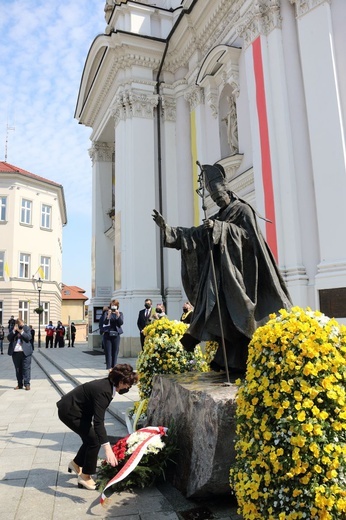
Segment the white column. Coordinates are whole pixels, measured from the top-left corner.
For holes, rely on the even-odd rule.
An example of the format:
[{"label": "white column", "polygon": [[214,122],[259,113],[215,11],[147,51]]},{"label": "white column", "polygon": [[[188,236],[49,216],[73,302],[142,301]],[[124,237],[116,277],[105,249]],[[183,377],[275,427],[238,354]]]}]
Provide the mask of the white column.
[{"label": "white column", "polygon": [[[256,207],[262,215],[271,218],[266,212],[265,197],[270,207],[270,190],[273,190],[274,214],[275,220],[266,226],[260,221],[262,229],[275,225],[278,262],[285,278],[294,303],[305,306],[308,302],[308,294],[307,287],[308,279],[303,261],[301,226],[299,216],[293,143],[292,138],[293,130],[291,124],[287,82],[279,5],[274,3],[262,12],[258,12],[255,5],[249,13],[252,17],[252,23],[247,23],[238,31],[245,39],[245,59],[247,75],[253,149],[254,178],[256,191]],[[265,146],[266,130],[268,132],[269,148]],[[263,176],[264,167],[272,176]]]},{"label": "white column", "polygon": [[[163,187],[163,212],[167,222],[173,226],[189,226],[189,220],[186,215],[191,206],[191,202],[186,204],[188,208],[184,207],[184,202],[191,193],[191,176],[189,140],[189,125],[184,127],[186,120],[186,115],[183,110],[181,97],[179,104],[179,123],[177,119],[177,104],[174,95],[165,93],[165,88],[161,100],[162,104],[161,123],[161,140]],[[164,248],[164,275],[166,310],[169,319],[180,319],[182,302],[181,263],[181,256],[179,251]],[[182,139],[184,135],[186,139]]]},{"label": "white column", "polygon": [[346,287],[346,251],[344,240],[337,236],[338,230],[344,223],[346,192],[346,180],[345,141],[334,54],[334,36],[329,1],[310,0],[308,4],[300,0],[296,0],[297,24],[309,130],[314,179],[320,252],[320,261],[316,278],[316,289]]},{"label": "white column", "polygon": [[94,321],[94,307],[101,307],[109,303],[113,290],[114,274],[113,263],[113,241],[104,234],[112,227],[112,219],[106,214],[112,207],[112,163],[114,146],[103,142],[94,142],[89,152],[92,162],[92,278],[92,295],[89,306],[89,326],[96,333],[92,334],[89,329],[88,341],[90,346],[99,346],[101,341],[98,329],[98,323]]},{"label": "white column", "polygon": [[121,343],[121,355],[136,355],[140,349],[139,334],[136,324],[139,310],[143,308],[145,298],[152,298],[154,303],[161,300],[159,286],[158,239],[158,229],[152,219],[152,211],[157,205],[157,188],[155,135],[156,129],[153,114],[153,110],[157,103],[157,96],[150,90],[141,90],[137,88],[130,88],[119,93],[112,108],[116,123],[115,134],[116,155],[115,180],[116,213],[115,218],[116,232],[115,237],[116,249],[115,247],[116,270],[121,271],[115,274],[118,282],[114,295],[119,299],[124,315],[124,333]]}]

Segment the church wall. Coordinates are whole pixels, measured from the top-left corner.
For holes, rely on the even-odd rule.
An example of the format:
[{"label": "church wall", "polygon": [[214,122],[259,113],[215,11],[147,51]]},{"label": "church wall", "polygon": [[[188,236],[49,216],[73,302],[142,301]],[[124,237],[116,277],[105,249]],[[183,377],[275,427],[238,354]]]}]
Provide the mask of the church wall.
[{"label": "church wall", "polygon": [[[140,56],[130,55],[136,63],[125,70],[120,66],[115,80],[110,74],[112,66],[108,63],[107,78],[99,78],[98,92],[109,82],[113,88],[112,113],[114,117],[116,187],[117,199],[113,242],[115,265],[122,275],[115,274],[115,293],[121,300],[126,322],[123,344],[132,353],[139,345],[136,319],[145,297],[152,297],[154,304],[165,296],[169,318],[178,318],[185,297],[180,278],[180,252],[163,249],[164,284],[161,288],[160,253],[160,233],[151,219],[152,208],[159,209],[158,156],[158,116],[161,124],[162,211],[169,224],[186,226],[199,225],[204,217],[200,199],[195,192],[199,170],[195,164],[197,159],[203,164],[219,161],[224,165],[231,186],[239,187],[241,196],[245,196],[272,224],[258,221],[283,273],[295,304],[319,308],[319,289],[346,287],[346,246],[331,230],[345,219],[346,177],[344,133],[346,68],[343,49],[346,12],[344,0],[311,0],[304,2],[300,0],[262,1],[260,14],[253,1],[217,2],[196,2],[191,12],[184,15],[170,40],[160,76],[159,92],[163,106],[152,103],[152,111],[140,114],[133,112],[135,105],[124,98],[117,106],[118,92],[131,90],[142,96],[156,96],[155,80],[164,47],[148,39],[141,39]],[[135,32],[162,36],[168,32],[178,14],[162,13],[149,7],[144,22]],[[230,105],[226,99],[233,96],[236,104],[238,144],[232,149],[226,121]],[[218,46],[225,48],[208,67],[206,63]],[[128,16],[132,5],[119,6],[119,18]],[[105,118],[109,107],[100,105],[97,110]],[[222,13],[222,18],[217,27],[212,27],[213,19]],[[136,13],[146,9],[137,4]],[[134,23],[130,16],[125,23]],[[204,66],[205,74],[198,77]],[[209,203],[208,212],[214,211]]]}]

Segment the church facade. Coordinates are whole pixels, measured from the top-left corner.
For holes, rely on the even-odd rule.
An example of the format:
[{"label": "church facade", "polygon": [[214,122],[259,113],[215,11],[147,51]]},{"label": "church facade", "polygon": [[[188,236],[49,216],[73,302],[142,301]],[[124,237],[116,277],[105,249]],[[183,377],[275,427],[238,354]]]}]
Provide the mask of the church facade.
[{"label": "church facade", "polygon": [[[125,318],[122,355],[135,355],[140,349],[137,316],[146,298],[165,303],[168,317],[179,320],[184,295],[181,283],[179,252],[163,249],[160,233],[151,217],[153,208],[157,209],[171,225],[188,227],[201,224],[204,214],[200,198],[196,192],[199,168],[196,162],[211,164],[218,162],[224,167],[230,188],[256,208],[270,223],[261,219],[260,224],[289,289],[294,304],[320,310],[346,323],[346,245],[343,239],[343,226],[346,220],[346,159],[345,155],[346,63],[344,59],[346,11],[344,0],[191,0],[122,1],[108,0],[105,6],[106,30],[94,39],[85,62],[75,114],[79,123],[91,128],[91,148],[93,191],[92,296],[89,307],[89,336],[91,345],[99,344],[98,319],[103,306],[113,297],[118,298]],[[208,201],[207,215],[213,213],[212,201]]]}]

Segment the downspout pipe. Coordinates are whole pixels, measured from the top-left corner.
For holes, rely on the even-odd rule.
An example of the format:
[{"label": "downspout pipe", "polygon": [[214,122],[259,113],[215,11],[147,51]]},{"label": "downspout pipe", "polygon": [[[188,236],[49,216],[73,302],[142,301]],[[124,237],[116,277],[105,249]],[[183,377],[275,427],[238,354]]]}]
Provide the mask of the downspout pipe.
[{"label": "downspout pipe", "polygon": [[[161,75],[170,40],[183,17],[187,14],[191,13],[198,0],[193,0],[193,1],[188,9],[183,9],[181,6],[177,9],[182,9],[165,42],[165,46],[159,68],[156,77],[155,91],[158,96],[156,124],[157,128],[157,160],[158,180],[159,202],[159,212],[163,214],[163,201],[162,178],[162,152],[161,125],[162,99],[160,93]],[[160,234],[160,289],[165,307],[166,307],[165,288],[164,252],[163,236],[161,232]]]}]

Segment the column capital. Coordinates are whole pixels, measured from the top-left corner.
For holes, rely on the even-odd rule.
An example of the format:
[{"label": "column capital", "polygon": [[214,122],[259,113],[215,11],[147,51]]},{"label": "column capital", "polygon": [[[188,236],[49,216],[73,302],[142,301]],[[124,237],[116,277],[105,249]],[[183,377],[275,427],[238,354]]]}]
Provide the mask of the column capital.
[{"label": "column capital", "polygon": [[93,164],[96,162],[111,162],[113,159],[114,149],[115,151],[114,145],[106,142],[102,142],[94,141],[91,147],[88,151]]},{"label": "column capital", "polygon": [[166,121],[176,121],[176,101],[174,97],[166,95],[162,95],[161,99],[162,101],[162,111],[163,119]]},{"label": "column capital", "polygon": [[158,95],[150,93],[149,94],[145,91],[141,91],[133,89],[125,89],[117,95],[114,102],[111,107],[111,113],[115,120],[116,125],[120,119],[125,119],[135,117],[147,118],[152,119],[154,110],[158,103]]},{"label": "column capital", "polygon": [[236,28],[237,34],[244,38],[245,47],[249,46],[259,35],[268,35],[274,28],[281,28],[282,20],[280,12],[280,0],[253,0],[253,2]]},{"label": "column capital", "polygon": [[204,103],[204,92],[203,88],[194,85],[188,89],[184,96],[187,102],[188,101],[190,105],[190,111],[194,110],[197,106]]},{"label": "column capital", "polygon": [[290,0],[290,4],[295,4],[296,8],[296,17],[299,18],[299,17],[304,15],[313,9],[324,3],[326,3],[330,4],[332,0]]}]

